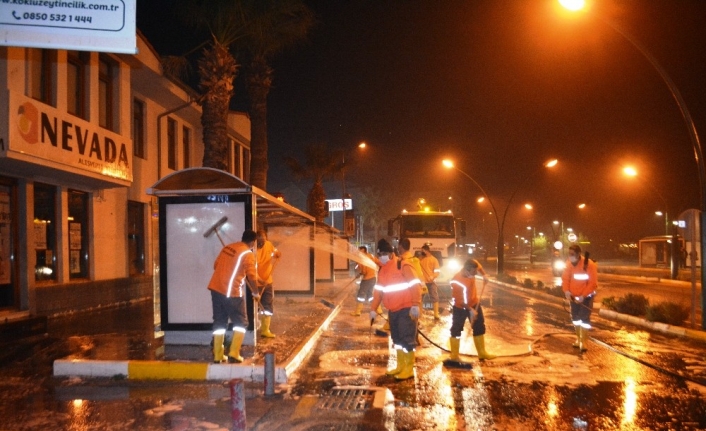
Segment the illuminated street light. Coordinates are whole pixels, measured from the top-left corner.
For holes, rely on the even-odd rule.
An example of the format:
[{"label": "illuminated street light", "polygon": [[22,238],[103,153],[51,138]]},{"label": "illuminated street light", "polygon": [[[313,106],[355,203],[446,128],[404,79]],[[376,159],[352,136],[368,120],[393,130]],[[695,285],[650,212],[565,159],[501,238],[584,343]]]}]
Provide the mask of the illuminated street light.
[{"label": "illuminated street light", "polygon": [[[667,86],[680,111],[687,129],[698,168],[701,205],[700,224],[701,228],[700,245],[700,254],[702,258],[706,255],[706,229],[702,227],[706,226],[706,168],[702,148],[696,128],[690,113],[681,94],[669,75],[650,52],[630,34],[614,23],[597,14],[593,14],[599,19],[626,39],[649,61]],[[560,4],[569,10],[573,11],[582,9],[586,4],[581,0],[559,0]],[[701,271],[701,285],[706,286],[706,271]],[[702,328],[706,328],[706,313],[702,313]],[[706,309],[706,295],[702,295],[702,309]]]},{"label": "illuminated street light", "polygon": [[[669,236],[669,228],[668,209],[668,205],[666,200],[652,182],[648,181],[643,181],[643,183],[649,185],[657,196],[661,199],[663,206],[664,211],[657,211],[655,214],[659,216],[664,216],[665,220],[665,234]],[[638,171],[632,166],[625,166],[622,171],[627,176],[635,178],[638,177]]]},{"label": "illuminated street light", "polygon": [[490,204],[496,221],[498,233],[497,242],[497,275],[504,273],[504,226],[508,210],[516,194],[522,185],[526,184],[529,180],[542,171],[543,168],[550,168],[555,167],[558,163],[558,159],[551,159],[534,172],[515,188],[507,202],[505,209],[501,220],[498,216],[498,213],[490,197],[477,181],[468,174],[454,165],[451,160],[446,159],[442,161],[442,165],[449,169],[454,169],[472,181],[481,191]]},{"label": "illuminated street light", "polygon": [[[342,230],[346,236],[350,236],[351,233],[353,233],[351,229],[348,229],[347,222],[346,209],[346,205],[345,201],[347,196],[346,189],[345,175],[346,163],[345,159],[346,151],[342,149],[342,162],[341,166],[342,186]],[[357,148],[361,150],[366,149],[367,145],[365,141],[358,143]]]}]

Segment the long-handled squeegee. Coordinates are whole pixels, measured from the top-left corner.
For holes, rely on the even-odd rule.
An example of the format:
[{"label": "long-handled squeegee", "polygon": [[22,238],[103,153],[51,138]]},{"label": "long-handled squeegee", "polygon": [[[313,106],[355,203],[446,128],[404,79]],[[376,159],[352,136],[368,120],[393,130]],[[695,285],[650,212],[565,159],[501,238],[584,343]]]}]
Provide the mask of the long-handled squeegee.
[{"label": "long-handled squeegee", "polygon": [[227,222],[227,216],[224,216],[214,224],[206,231],[205,231],[203,235],[206,239],[207,238],[213,234],[214,232],[220,241],[223,247],[225,247],[225,244],[218,232],[221,226]]}]

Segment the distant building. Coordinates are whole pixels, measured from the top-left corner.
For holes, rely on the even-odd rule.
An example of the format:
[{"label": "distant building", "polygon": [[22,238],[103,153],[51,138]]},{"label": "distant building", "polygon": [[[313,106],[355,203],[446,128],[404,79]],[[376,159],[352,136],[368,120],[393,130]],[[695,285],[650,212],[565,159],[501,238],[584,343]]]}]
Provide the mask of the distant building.
[{"label": "distant building", "polygon": [[[0,47],[0,256],[0,319],[13,319],[28,315],[52,316],[154,297],[158,277],[153,277],[159,270],[158,209],[155,198],[145,194],[146,189],[161,178],[177,170],[201,165],[203,154],[201,108],[196,102],[198,94],[178,81],[167,77],[161,72],[158,56],[142,35],[138,34],[138,55],[133,55],[10,47]],[[231,112],[228,119],[229,142],[231,154],[229,172],[249,182],[250,148],[250,120],[245,113]]]}]

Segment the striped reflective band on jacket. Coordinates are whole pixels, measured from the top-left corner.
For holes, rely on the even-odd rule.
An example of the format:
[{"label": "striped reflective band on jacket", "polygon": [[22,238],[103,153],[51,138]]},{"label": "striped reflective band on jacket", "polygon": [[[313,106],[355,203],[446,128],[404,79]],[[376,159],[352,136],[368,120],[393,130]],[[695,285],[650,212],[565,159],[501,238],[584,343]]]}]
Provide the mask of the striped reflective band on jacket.
[{"label": "striped reflective band on jacket", "polygon": [[[232,287],[233,289],[233,283],[238,273],[239,268],[242,260],[245,255],[252,252],[251,250],[247,250],[240,254],[237,261],[228,284],[228,288],[226,293],[226,297],[231,297]],[[243,296],[243,292],[242,288],[244,284],[246,275],[245,276],[238,287],[241,298]]]},{"label": "striped reflective band on jacket", "polygon": [[377,284],[375,285],[375,289],[380,291],[384,293],[397,292],[405,290],[412,286],[422,283],[418,279],[414,279],[414,280],[407,282],[393,284],[388,286],[384,286]]},{"label": "striped reflective band on jacket", "polygon": [[461,287],[462,289],[463,294],[464,304],[469,304],[468,296],[468,290],[467,286],[460,282],[456,280],[451,280],[449,285],[456,285]]},{"label": "striped reflective band on jacket", "polygon": [[575,280],[586,281],[589,279],[589,275],[586,273],[575,273],[574,272],[573,277]]}]

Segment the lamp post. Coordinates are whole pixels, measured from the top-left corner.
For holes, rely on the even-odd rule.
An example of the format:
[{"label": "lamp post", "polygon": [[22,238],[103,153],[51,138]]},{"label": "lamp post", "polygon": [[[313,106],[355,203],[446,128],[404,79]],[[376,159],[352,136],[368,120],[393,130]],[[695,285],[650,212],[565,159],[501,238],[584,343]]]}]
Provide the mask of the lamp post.
[{"label": "lamp post", "polygon": [[[704,162],[702,148],[694,122],[684,100],[675,84],[664,69],[650,52],[630,34],[614,23],[598,15],[594,14],[600,20],[621,35],[637,49],[649,62],[654,68],[667,86],[680,111],[689,135],[696,162],[698,166],[701,203],[700,224],[700,254],[702,263],[701,280],[701,285],[706,287],[706,273],[703,269],[704,256],[706,255],[706,220],[706,166]],[[559,0],[560,4],[568,10],[576,11],[585,8],[585,0]],[[702,313],[702,328],[706,328],[706,313]],[[702,309],[706,309],[706,295],[702,295]]]},{"label": "lamp post", "polygon": [[481,191],[490,204],[494,214],[498,231],[497,242],[497,275],[504,273],[504,226],[508,210],[516,194],[524,183],[525,184],[542,170],[542,168],[552,168],[558,164],[558,159],[553,159],[547,162],[534,172],[515,188],[507,202],[506,206],[501,219],[499,217],[495,206],[489,196],[477,181],[468,174],[454,165],[451,160],[446,159],[442,161],[443,166],[449,169],[453,168],[473,182]]},{"label": "lamp post", "polygon": [[[346,166],[345,155],[346,153],[344,149],[342,152],[342,163],[341,167],[342,187],[342,230],[345,236],[349,236],[354,233],[354,229],[349,229],[347,225],[347,218],[346,214],[347,210],[346,205],[346,200],[347,196],[346,189],[345,172]],[[361,149],[365,149],[367,145],[366,142],[362,142],[357,145],[357,148]]]}]

